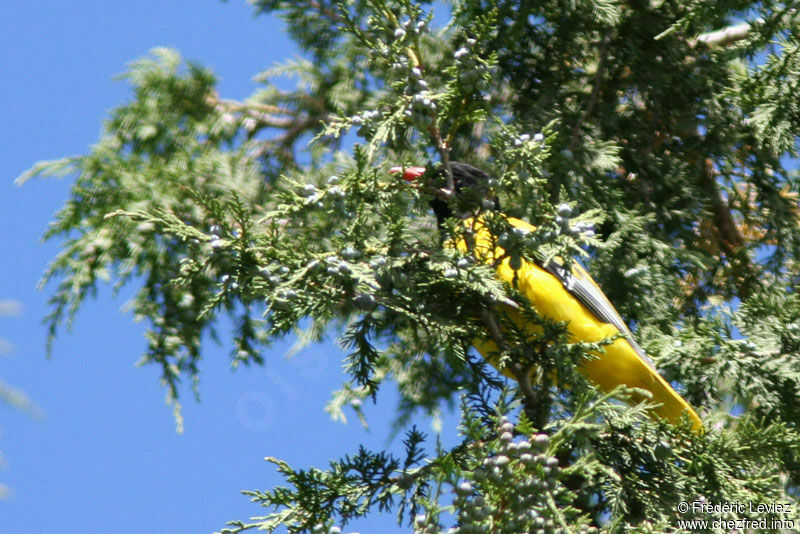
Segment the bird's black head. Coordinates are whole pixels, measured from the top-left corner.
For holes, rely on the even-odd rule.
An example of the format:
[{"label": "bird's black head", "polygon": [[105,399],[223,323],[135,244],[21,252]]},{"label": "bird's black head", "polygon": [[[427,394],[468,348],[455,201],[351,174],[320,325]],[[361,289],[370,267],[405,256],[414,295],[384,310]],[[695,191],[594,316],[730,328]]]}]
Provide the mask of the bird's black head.
[{"label": "bird's black head", "polygon": [[[490,184],[490,176],[483,171],[471,165],[459,162],[451,162],[450,167],[455,188],[454,198],[447,200],[441,196],[435,195],[430,204],[441,226],[447,218],[457,216],[468,216],[473,214],[478,207],[486,207],[488,200],[490,209],[500,210],[499,202],[492,192]],[[426,168],[422,167],[407,167],[406,169],[394,168],[392,172],[403,172],[403,178],[409,181],[414,181],[425,173]],[[440,165],[433,173],[431,185],[437,189],[446,188],[446,176],[444,168]]]}]

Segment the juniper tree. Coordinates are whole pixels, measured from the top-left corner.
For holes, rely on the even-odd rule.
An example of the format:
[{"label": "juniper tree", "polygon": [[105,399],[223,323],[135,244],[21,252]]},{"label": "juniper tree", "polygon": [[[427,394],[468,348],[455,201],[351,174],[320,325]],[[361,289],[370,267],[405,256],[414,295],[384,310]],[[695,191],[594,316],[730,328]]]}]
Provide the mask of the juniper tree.
[{"label": "juniper tree", "polygon": [[[75,174],[71,196],[44,235],[63,244],[44,277],[58,285],[51,300],[50,341],[100,283],[144,281],[133,302],[134,315],[150,322],[144,362],[159,366],[180,425],[179,382],[198,378],[202,338],[224,313],[236,319],[230,357],[234,363],[263,363],[271,340],[298,332],[308,342],[337,331],[351,381],[332,397],[329,409],[335,417],[349,401],[371,399],[390,380],[402,394],[395,425],[406,430],[406,455],[394,457],[381,451],[347,451],[327,469],[298,470],[273,458],[288,486],[247,492],[269,515],[230,523],[224,532],[285,527],[290,532],[333,532],[357,517],[388,508],[414,532],[677,532],[683,519],[715,517],[680,509],[679,502],[790,503],[789,515],[728,512],[723,518],[797,521],[800,366],[800,243],[796,133],[800,131],[798,14],[792,3],[454,0],[450,4],[393,0],[252,0],[257,13],[280,15],[305,57],[260,74],[261,89],[241,103],[219,96],[212,72],[164,48],[133,64],[125,77],[135,90],[131,101],[111,112],[98,143],[84,156],[39,164],[25,175]],[[643,418],[646,406],[622,404],[587,385],[574,368],[603,344],[569,343],[563,326],[524,308],[513,288],[497,281],[492,268],[441,242],[461,230],[455,224],[438,229],[428,206],[431,190],[410,187],[387,172],[394,164],[468,162],[490,172],[505,212],[537,225],[533,235],[500,234],[509,252],[528,258],[550,255],[583,260],[664,374],[703,415],[707,431],[701,435]],[[407,423],[414,411],[433,412],[441,406],[461,406],[460,445],[444,451]],[[474,341],[490,339],[487,313],[501,321],[501,365],[541,370],[527,388],[505,381],[470,349]],[[539,337],[518,331],[497,312],[513,301],[542,326]],[[280,91],[271,81],[287,73],[299,80],[294,91]]]}]

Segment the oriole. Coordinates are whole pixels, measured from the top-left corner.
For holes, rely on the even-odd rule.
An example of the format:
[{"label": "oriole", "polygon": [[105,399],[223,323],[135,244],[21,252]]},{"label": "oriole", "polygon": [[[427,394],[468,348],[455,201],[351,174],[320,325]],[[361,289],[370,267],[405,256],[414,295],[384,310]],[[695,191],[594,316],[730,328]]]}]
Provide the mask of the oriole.
[{"label": "oriole", "polygon": [[[594,357],[580,364],[579,371],[602,390],[608,393],[621,384],[649,391],[652,395],[651,403],[658,404],[650,412],[675,424],[685,415],[690,418],[694,432],[703,431],[701,420],[693,409],[658,372],[653,364],[635,340],[626,324],[600,288],[586,271],[575,262],[570,271],[554,260],[546,265],[522,260],[511,267],[511,258],[507,256],[496,264],[497,275],[503,281],[513,285],[540,315],[555,321],[566,323],[568,337],[571,342],[601,342],[617,336],[603,351],[593,353]],[[450,164],[457,202],[471,196],[466,205],[476,206],[475,200],[490,201],[482,204],[499,210],[498,201],[490,195],[489,176],[481,170],[466,164],[454,162]],[[474,243],[472,251],[479,260],[491,265],[506,254],[480,219],[472,219],[473,210],[463,213],[464,223],[472,227]],[[444,220],[453,216],[452,210],[446,201],[436,197],[430,203],[441,225]],[[425,173],[425,167],[394,167],[390,172],[397,173],[402,172],[405,180],[414,181]],[[488,356],[498,351],[493,342],[475,342],[476,349],[490,362],[494,364]],[[510,313],[518,325],[534,337],[542,328],[533,324],[518,324],[524,322],[519,314]],[[506,217],[508,224],[525,232],[533,232],[535,227],[519,219]],[[462,238],[454,245],[463,252],[468,252],[467,244]],[[507,376],[514,378],[508,370],[501,370]],[[637,402],[645,399],[634,397]]]}]

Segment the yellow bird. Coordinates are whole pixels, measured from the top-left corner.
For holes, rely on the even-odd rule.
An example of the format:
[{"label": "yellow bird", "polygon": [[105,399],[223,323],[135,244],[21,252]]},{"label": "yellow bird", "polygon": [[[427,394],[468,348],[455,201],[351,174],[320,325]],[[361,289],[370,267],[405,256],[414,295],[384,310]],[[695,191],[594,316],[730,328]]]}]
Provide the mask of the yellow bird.
[{"label": "yellow bird", "polygon": [[[579,367],[579,371],[602,390],[608,392],[622,384],[648,391],[652,394],[651,402],[659,405],[651,409],[652,413],[676,424],[686,415],[690,420],[694,431],[701,432],[703,428],[700,418],[693,409],[658,372],[643,350],[637,343],[622,318],[590,275],[575,262],[569,271],[556,261],[543,265],[523,260],[512,267],[510,258],[506,257],[495,266],[499,278],[515,287],[541,316],[567,324],[568,339],[572,342],[601,342],[619,336]],[[464,201],[474,206],[476,200],[489,199],[489,208],[500,209],[497,201],[489,196],[489,176],[481,170],[463,163],[452,162],[450,166],[457,195],[456,204],[470,194],[475,198]],[[482,263],[493,264],[505,254],[480,219],[474,220],[468,211],[462,218],[474,231],[473,253]],[[435,197],[430,203],[440,224],[454,215],[448,203]],[[402,174],[405,180],[414,181],[425,173],[425,167],[394,167],[390,172]],[[480,342],[475,344],[478,351],[492,363],[488,356],[498,351],[493,342]],[[526,232],[533,232],[535,227],[521,220],[507,217],[507,222],[513,227]],[[530,324],[519,324],[533,336],[542,331],[540,326]],[[463,252],[468,252],[467,244],[462,239],[454,245]],[[518,314],[511,314],[518,322],[522,321]],[[513,377],[507,370],[502,370],[506,376]],[[632,399],[638,403],[644,397]]]}]

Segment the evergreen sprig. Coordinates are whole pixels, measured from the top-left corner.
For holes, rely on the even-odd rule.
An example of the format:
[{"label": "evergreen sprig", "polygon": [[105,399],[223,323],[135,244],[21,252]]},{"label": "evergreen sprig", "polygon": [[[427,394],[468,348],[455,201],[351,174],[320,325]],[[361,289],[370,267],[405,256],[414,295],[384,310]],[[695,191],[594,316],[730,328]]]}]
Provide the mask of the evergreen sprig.
[{"label": "evergreen sprig", "polygon": [[[681,521],[709,517],[680,511],[679,502],[789,503],[790,515],[768,517],[798,523],[800,351],[800,218],[798,179],[787,156],[797,156],[798,18],[794,5],[777,2],[675,2],[459,0],[446,4],[406,0],[253,0],[256,12],[280,14],[305,57],[259,75],[263,87],[242,103],[220,97],[212,73],[164,48],[131,65],[124,79],[134,87],[132,101],[111,112],[100,140],[87,155],[38,164],[22,177],[77,175],[70,197],[44,236],[63,242],[42,283],[54,282],[49,343],[101,283],[143,282],[130,307],[136,318],[150,321],[143,363],[159,364],[177,419],[182,380],[197,381],[204,335],[215,337],[218,315],[233,316],[232,364],[263,364],[270,341],[290,334],[311,343],[336,330],[349,378],[327,406],[333,417],[343,419],[346,404],[366,423],[360,405],[391,379],[401,394],[393,428],[402,433],[416,410],[436,414],[462,397],[461,443],[450,450],[425,446],[426,437],[410,429],[403,458],[362,449],[321,469],[299,470],[272,458],[290,487],[247,493],[271,513],[248,522],[234,521],[226,531],[341,532],[341,526],[374,510],[392,510],[416,532],[681,532]],[[583,261],[661,370],[704,417],[706,433],[648,421],[646,402],[626,406],[614,399],[644,399],[641,392],[623,389],[601,396],[575,369],[608,343],[575,343],[562,325],[540,316],[470,251],[449,246],[470,229],[453,221],[438,227],[427,206],[433,196],[453,191],[448,162],[470,162],[489,172],[504,215],[476,207],[510,261]],[[444,165],[441,182],[413,187],[388,173],[391,166]],[[469,347],[494,345],[490,364],[519,380],[510,395],[502,378]],[[282,92],[271,81],[286,74],[298,78],[296,90]],[[524,219],[536,227],[530,233],[511,230],[505,215]],[[540,327],[534,334],[515,327],[514,314]]]}]

